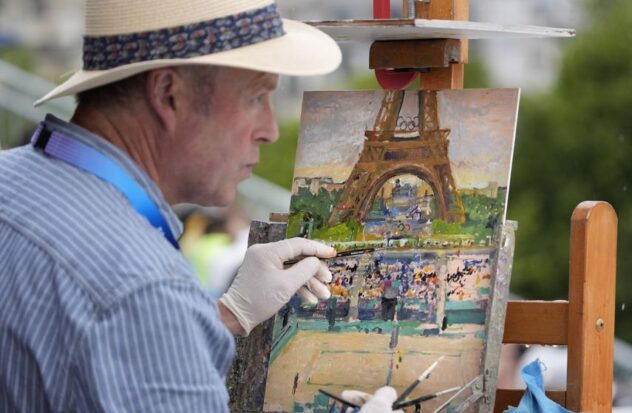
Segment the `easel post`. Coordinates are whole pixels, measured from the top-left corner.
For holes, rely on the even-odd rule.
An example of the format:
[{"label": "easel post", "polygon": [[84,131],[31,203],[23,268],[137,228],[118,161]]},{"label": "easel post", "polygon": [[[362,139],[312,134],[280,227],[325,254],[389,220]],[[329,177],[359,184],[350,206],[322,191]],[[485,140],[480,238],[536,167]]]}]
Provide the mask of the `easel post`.
[{"label": "easel post", "polygon": [[[462,89],[464,82],[464,66],[467,62],[468,56],[468,39],[460,39],[460,52],[459,63],[452,63],[448,67],[436,68],[432,68],[426,73],[422,73],[420,79],[420,87],[423,89],[435,90],[442,89]],[[462,20],[469,20],[469,0],[416,0],[415,5],[415,12],[416,18],[423,19]]]},{"label": "easel post", "polygon": [[610,204],[603,202],[586,201],[577,206],[572,216],[570,251],[568,344],[566,407],[573,411],[607,412],[612,410],[612,385],[614,346],[613,341],[614,333],[616,269],[617,227],[617,215]]}]

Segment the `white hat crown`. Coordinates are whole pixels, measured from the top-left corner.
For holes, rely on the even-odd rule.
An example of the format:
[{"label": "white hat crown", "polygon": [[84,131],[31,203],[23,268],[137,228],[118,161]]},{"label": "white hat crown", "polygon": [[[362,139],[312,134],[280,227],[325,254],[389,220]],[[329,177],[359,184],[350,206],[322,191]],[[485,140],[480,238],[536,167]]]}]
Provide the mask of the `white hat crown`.
[{"label": "white hat crown", "polygon": [[[90,32],[84,38],[83,62],[85,70],[107,70],[136,63],[166,59],[185,59],[218,53],[251,45],[277,38],[285,34],[282,21],[274,2],[257,0],[242,0],[231,3],[227,0],[179,2],[179,8],[174,7],[174,0],[160,1],[160,7],[151,9],[135,19],[123,18],[142,8],[140,4],[154,3],[158,0],[133,0],[125,3],[122,12],[114,13],[110,10],[103,9],[100,1],[98,11],[93,8],[96,0],[92,0],[90,13],[94,16],[89,20]],[[190,8],[197,3],[204,3],[207,7],[200,13]],[[110,25],[105,25],[104,21],[110,21],[115,14],[122,16]],[[107,26],[112,34],[104,34],[103,31]],[[106,0],[106,2],[117,2],[122,5],[119,0]],[[209,3],[215,7],[208,7]],[[173,9],[174,14],[169,13]]]},{"label": "white hat crown", "polygon": [[107,36],[157,30],[217,19],[265,7],[274,4],[274,0],[122,0],[88,0],[86,6],[85,36]]},{"label": "white hat crown", "polygon": [[70,78],[36,102],[36,106],[54,98],[75,94],[112,83],[145,71],[177,65],[213,65],[297,76],[307,76],[327,73],[336,69],[342,60],[340,48],[329,36],[306,24],[281,18],[274,0],[87,0],[83,55],[83,67]]}]

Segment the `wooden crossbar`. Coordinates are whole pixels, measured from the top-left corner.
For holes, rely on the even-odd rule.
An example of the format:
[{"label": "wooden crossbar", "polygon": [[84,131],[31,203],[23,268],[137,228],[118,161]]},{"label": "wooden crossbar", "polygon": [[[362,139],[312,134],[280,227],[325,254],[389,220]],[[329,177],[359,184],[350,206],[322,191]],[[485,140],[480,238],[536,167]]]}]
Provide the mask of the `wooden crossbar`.
[{"label": "wooden crossbar", "polygon": [[508,303],[503,341],[504,343],[525,344],[567,345],[568,313],[568,301],[510,301]]},{"label": "wooden crossbar", "polygon": [[[510,389],[498,389],[496,393],[496,399],[494,413],[501,413],[509,406],[518,406],[519,403],[524,393],[524,390]],[[562,406],[566,406],[566,391],[547,391],[546,393],[549,398]]]}]

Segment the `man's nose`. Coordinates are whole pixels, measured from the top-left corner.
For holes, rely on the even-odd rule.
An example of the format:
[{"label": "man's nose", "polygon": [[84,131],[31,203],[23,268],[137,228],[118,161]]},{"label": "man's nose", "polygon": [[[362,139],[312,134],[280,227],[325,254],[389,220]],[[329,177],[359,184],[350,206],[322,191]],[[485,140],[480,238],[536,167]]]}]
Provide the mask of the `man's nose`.
[{"label": "man's nose", "polygon": [[276,142],[279,138],[279,130],[277,122],[275,117],[273,116],[272,115],[272,119],[267,129],[268,133],[266,134],[265,143],[272,143]]},{"label": "man's nose", "polygon": [[263,144],[270,144],[276,142],[279,138],[279,132],[278,125],[276,119],[274,110],[271,104],[268,104],[268,107],[261,119],[261,126],[256,140]]}]

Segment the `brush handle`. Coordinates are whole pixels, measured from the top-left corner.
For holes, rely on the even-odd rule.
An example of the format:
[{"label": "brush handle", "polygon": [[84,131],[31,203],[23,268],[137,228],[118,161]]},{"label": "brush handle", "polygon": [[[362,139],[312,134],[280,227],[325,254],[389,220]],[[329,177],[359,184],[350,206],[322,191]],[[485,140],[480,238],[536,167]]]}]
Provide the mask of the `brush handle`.
[{"label": "brush handle", "polygon": [[346,406],[354,408],[360,408],[360,406],[354,403],[348,401],[342,398],[342,397],[327,391],[327,390],[321,389],[317,390],[322,394],[327,396],[332,399]]},{"label": "brush handle", "polygon": [[[339,252],[335,257],[327,258],[320,259],[324,261],[329,261],[337,258],[344,257],[356,256],[375,251],[375,248],[367,248],[369,249],[354,250]],[[297,263],[303,259],[307,258],[307,256],[300,256],[300,257],[290,260],[284,262],[283,264],[286,268]]]},{"label": "brush handle", "polygon": [[399,404],[418,386],[421,381],[425,380],[429,377],[431,373],[437,366],[441,360],[443,360],[444,356],[441,356],[426,369],[411,385],[407,387],[401,395],[395,400],[394,405]]},{"label": "brush handle", "polygon": [[393,403],[393,406],[400,404],[403,400],[405,400],[408,395],[415,389],[420,382],[420,381],[421,380],[417,379],[403,391]]},{"label": "brush handle", "polygon": [[455,387],[437,392],[433,394],[422,396],[412,400],[399,403],[394,403],[391,410],[397,410],[418,404],[428,401],[448,393],[457,391],[461,389],[461,387]]}]

